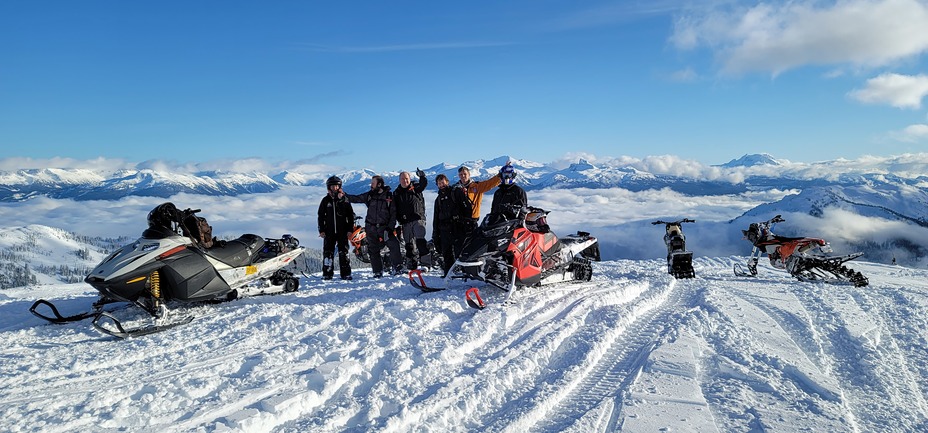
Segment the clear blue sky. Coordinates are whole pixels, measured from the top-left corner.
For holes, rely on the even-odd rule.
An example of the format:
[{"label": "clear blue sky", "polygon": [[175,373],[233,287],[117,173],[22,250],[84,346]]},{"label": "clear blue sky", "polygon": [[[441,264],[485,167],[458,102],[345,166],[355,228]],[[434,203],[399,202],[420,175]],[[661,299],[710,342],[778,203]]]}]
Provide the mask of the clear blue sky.
[{"label": "clear blue sky", "polygon": [[767,3],[735,1],[411,1],[373,2],[271,1],[8,1],[0,3],[0,158],[7,157],[199,161],[257,156],[275,160],[309,160],[350,167],[393,169],[506,155],[548,163],[574,151],[603,156],[677,155],[709,164],[722,163],[747,153],[768,152],[781,159],[807,161],[924,151],[928,140],[928,120],[923,98],[928,94],[928,2],[922,0],[803,1]]}]

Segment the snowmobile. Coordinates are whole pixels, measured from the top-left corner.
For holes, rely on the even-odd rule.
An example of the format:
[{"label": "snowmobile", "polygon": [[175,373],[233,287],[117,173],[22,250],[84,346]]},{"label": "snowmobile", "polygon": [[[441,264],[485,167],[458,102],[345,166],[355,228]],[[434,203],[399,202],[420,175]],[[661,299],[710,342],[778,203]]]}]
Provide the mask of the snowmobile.
[{"label": "snowmobile", "polygon": [[773,234],[773,229],[776,224],[785,221],[780,214],[769,220],[750,224],[748,230],[742,230],[744,238],[752,243],[753,249],[744,268],[736,263],[733,270],[736,276],[757,276],[757,264],[762,254],[766,252],[773,267],[785,270],[800,281],[819,281],[828,283],[851,284],[857,287],[867,286],[870,282],[864,275],[845,266],[844,263],[862,256],[861,252],[838,256],[832,255],[831,245],[823,239],[807,237],[786,237]]},{"label": "snowmobile", "polygon": [[[349,242],[352,246],[352,252],[362,263],[370,263],[369,248],[365,227],[357,223],[364,218],[356,215],[354,226],[352,232],[349,236]],[[432,268],[440,268],[442,259],[435,247],[433,242],[430,239],[427,244],[431,258]],[[405,246],[402,234],[402,230],[395,230],[395,234],[399,242],[401,256],[405,257]],[[390,254],[389,247],[385,246],[381,251],[383,259],[382,263],[390,263]]]},{"label": "snowmobile", "polygon": [[349,242],[352,246],[352,252],[359,260],[365,263],[370,263],[370,259],[368,249],[368,242],[366,238],[366,232],[364,226],[358,223],[364,217],[356,215],[352,232],[349,236]]},{"label": "snowmobile", "polygon": [[[549,212],[539,208],[530,207],[523,218],[507,219],[503,214],[488,214],[464,244],[460,255],[444,278],[444,287],[429,287],[419,270],[409,271],[409,279],[412,285],[426,292],[444,290],[453,279],[476,280],[508,292],[507,301],[516,289],[527,286],[535,286],[567,281],[589,281],[592,276],[591,261],[600,261],[600,254],[597,239],[586,232],[579,231],[575,234],[559,238],[550,229],[545,219]],[[473,287],[464,293],[468,306],[482,310],[486,305],[477,288]]]},{"label": "snowmobile", "polygon": [[665,224],[666,233],[663,238],[667,248],[667,267],[668,273],[676,278],[695,278],[695,272],[692,263],[693,252],[686,251],[685,238],[682,228],[682,223],[694,223],[695,220],[685,218],[680,220],[669,222],[660,220],[652,222],[652,225]]},{"label": "snowmobile", "polygon": [[[298,289],[299,279],[283,268],[304,252],[297,239],[289,235],[276,239],[266,239],[253,234],[245,234],[235,240],[223,241],[211,237],[211,229],[203,218],[196,216],[200,209],[179,211],[172,203],[165,203],[150,211],[148,218],[149,226],[138,240],[110,254],[87,275],[85,281],[100,292],[100,298],[92,306],[92,310],[71,316],[62,316],[53,304],[43,299],[36,301],[30,309],[33,314],[52,323],[64,323],[93,318],[92,325],[102,333],[121,338],[151,334],[189,322],[193,317],[173,318],[168,305],[208,301],[224,301],[258,294],[292,292]],[[152,317],[152,325],[128,329],[113,315],[103,310],[103,306],[115,302],[123,302],[139,307]],[[43,305],[52,311],[50,317],[35,310]]]}]

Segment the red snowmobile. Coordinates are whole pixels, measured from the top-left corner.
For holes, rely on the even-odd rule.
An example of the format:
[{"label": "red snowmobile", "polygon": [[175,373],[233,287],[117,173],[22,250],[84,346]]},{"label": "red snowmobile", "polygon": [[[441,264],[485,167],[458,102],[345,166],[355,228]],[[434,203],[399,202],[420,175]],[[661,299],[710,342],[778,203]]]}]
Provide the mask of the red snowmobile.
[{"label": "red snowmobile", "polygon": [[[370,258],[366,231],[364,225],[357,222],[364,218],[356,215],[354,226],[352,232],[349,236],[349,242],[352,246],[352,252],[358,260],[364,263],[370,263]],[[440,267],[441,261],[441,256],[437,253],[432,241],[428,241],[429,254],[431,259],[432,267]],[[396,230],[395,233],[399,242],[401,256],[405,256],[405,248],[402,234],[402,230]],[[383,263],[390,263],[390,254],[389,247],[385,246],[381,251],[383,258]]]},{"label": "red snowmobile", "polygon": [[747,270],[739,264],[734,264],[734,273],[738,276],[757,276],[757,263],[761,255],[766,252],[773,267],[785,270],[801,281],[819,281],[828,283],[849,284],[859,287],[868,286],[869,280],[859,272],[844,266],[845,262],[855,259],[864,254],[859,252],[840,256],[833,256],[831,247],[824,239],[807,237],[787,237],[775,235],[772,230],[776,223],[786,221],[778,215],[768,221],[752,223],[747,230],[742,230],[744,237],[754,245],[746,265]]},{"label": "red snowmobile", "polygon": [[[412,270],[409,274],[410,283],[424,291],[445,290],[452,279],[478,280],[508,292],[510,296],[517,288],[578,280],[589,281],[592,276],[591,261],[600,261],[600,256],[597,239],[585,231],[559,238],[551,231],[546,221],[548,211],[538,208],[530,208],[524,218],[507,219],[499,214],[488,214],[465,243],[460,256],[452,266],[445,278],[443,287],[428,287],[420,271]],[[466,291],[467,302],[472,307],[481,309],[486,306],[477,288],[473,287]]]}]

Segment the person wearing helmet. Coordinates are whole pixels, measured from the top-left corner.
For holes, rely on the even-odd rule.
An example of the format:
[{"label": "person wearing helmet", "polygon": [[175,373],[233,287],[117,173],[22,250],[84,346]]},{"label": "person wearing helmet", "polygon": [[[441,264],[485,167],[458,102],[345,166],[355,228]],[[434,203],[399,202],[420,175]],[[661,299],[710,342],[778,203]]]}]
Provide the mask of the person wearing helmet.
[{"label": "person wearing helmet", "polygon": [[323,240],[323,279],[328,280],[332,279],[334,275],[334,254],[337,246],[340,275],[343,280],[351,280],[351,268],[348,254],[349,250],[348,236],[352,232],[354,219],[353,207],[342,190],[342,180],[336,176],[331,176],[326,180],[327,193],[322,199],[318,211],[318,229],[319,235]]},{"label": "person wearing helmet", "polygon": [[416,173],[419,182],[412,182],[410,172],[402,171],[399,176],[399,185],[394,192],[394,199],[396,204],[397,220],[401,227],[402,237],[405,243],[406,265],[408,269],[416,269],[420,264],[425,267],[432,267],[427,242],[425,238],[426,232],[426,213],[423,193],[428,183],[425,173],[417,168]]},{"label": "person wearing helmet", "polygon": [[520,219],[525,216],[527,205],[527,196],[524,190],[519,185],[515,184],[516,173],[511,164],[508,163],[500,169],[499,174],[501,183],[493,196],[490,213],[508,219]]},{"label": "person wearing helmet", "polygon": [[387,186],[381,176],[375,174],[371,181],[371,190],[358,195],[346,194],[348,201],[352,203],[364,203],[368,210],[365,219],[365,228],[368,244],[371,267],[374,277],[379,278],[383,276],[384,263],[381,255],[381,251],[385,244],[389,248],[391,265],[387,270],[388,272],[399,273],[402,269],[402,257],[399,251],[399,243],[394,230],[397,221],[396,214],[396,209],[391,188]]}]

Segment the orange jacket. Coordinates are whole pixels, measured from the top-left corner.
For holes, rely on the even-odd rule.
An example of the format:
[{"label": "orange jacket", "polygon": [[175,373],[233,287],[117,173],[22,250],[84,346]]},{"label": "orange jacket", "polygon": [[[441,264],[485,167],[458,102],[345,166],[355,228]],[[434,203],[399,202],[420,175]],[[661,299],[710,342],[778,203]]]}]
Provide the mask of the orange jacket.
[{"label": "orange jacket", "polygon": [[483,194],[500,184],[501,181],[499,173],[494,176],[484,181],[475,181],[471,180],[466,186],[458,182],[465,190],[466,194],[473,204],[473,209],[472,218],[479,219],[481,214],[480,209],[480,205],[482,200]]}]

